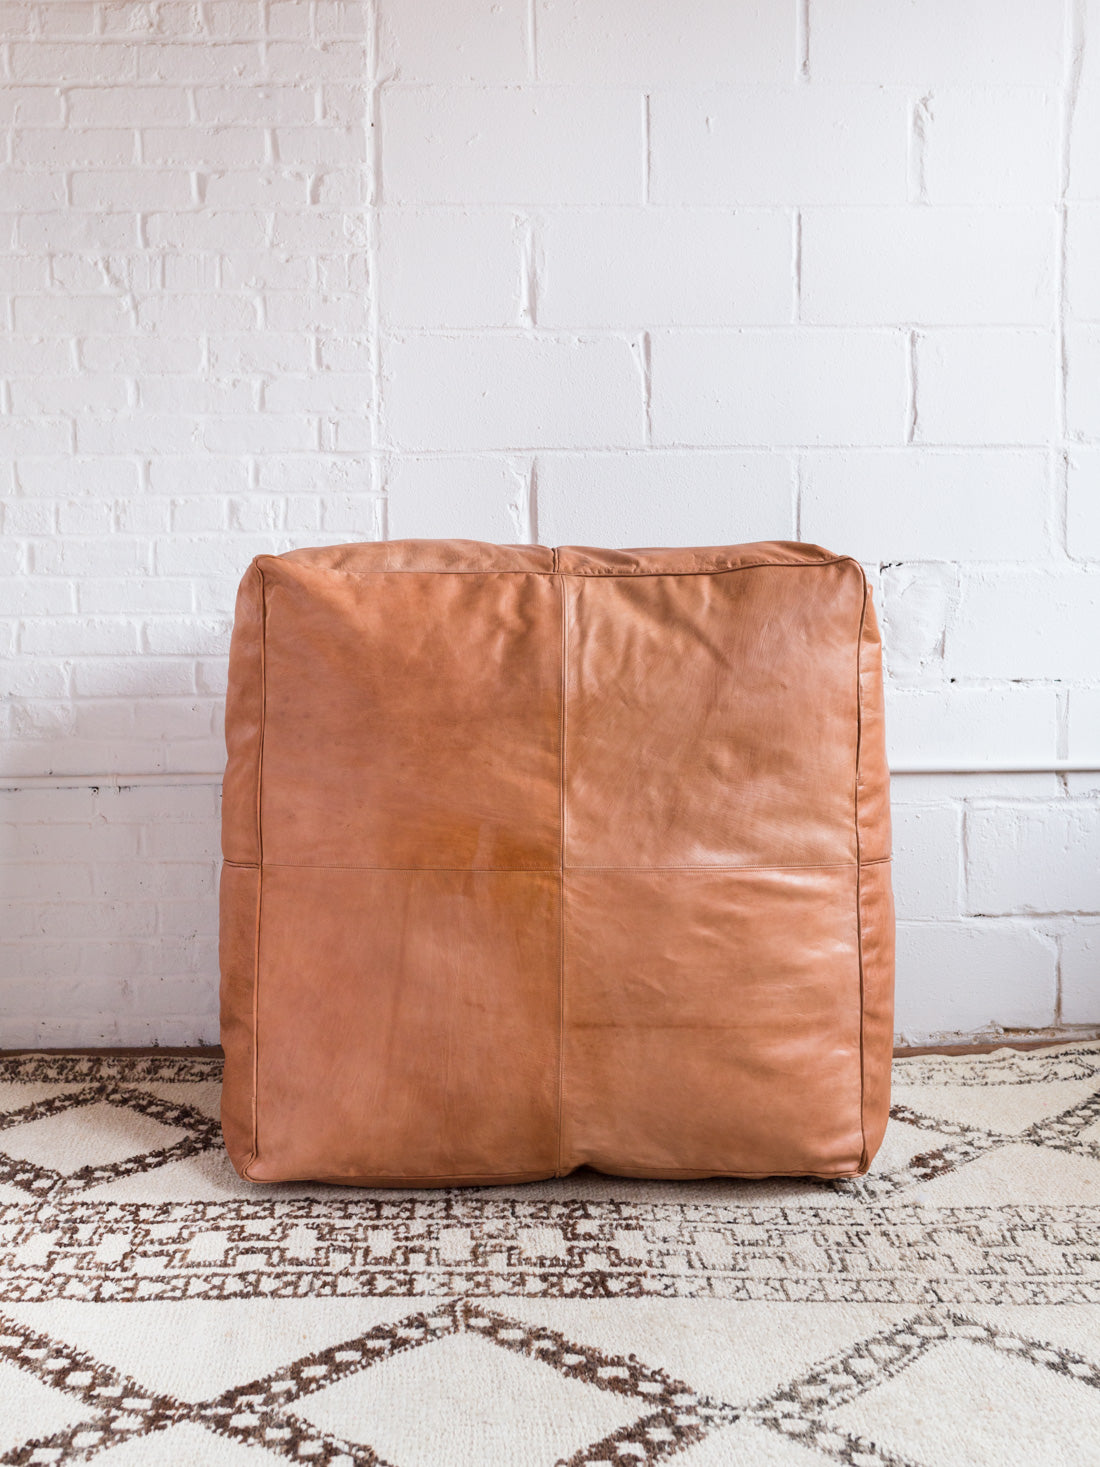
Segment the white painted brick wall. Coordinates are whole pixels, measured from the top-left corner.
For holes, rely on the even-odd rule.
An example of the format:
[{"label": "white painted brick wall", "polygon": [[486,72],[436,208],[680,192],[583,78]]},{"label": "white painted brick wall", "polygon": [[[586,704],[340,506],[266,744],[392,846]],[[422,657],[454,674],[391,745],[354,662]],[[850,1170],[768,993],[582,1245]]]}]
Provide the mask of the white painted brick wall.
[{"label": "white painted brick wall", "polygon": [[873,580],[886,642],[893,763],[988,772],[899,774],[894,784],[899,930],[898,1032],[907,1039],[1100,1030],[1100,248],[1100,3],[1087,0],[806,0],[790,7],[711,0],[280,0],[125,3],[13,0],[0,9],[0,623],[3,840],[2,1045],[213,1041],[216,1037],[217,793],[227,643],[236,584],[251,555],[301,544],[411,535],[645,545],[804,537],[859,556]]}]

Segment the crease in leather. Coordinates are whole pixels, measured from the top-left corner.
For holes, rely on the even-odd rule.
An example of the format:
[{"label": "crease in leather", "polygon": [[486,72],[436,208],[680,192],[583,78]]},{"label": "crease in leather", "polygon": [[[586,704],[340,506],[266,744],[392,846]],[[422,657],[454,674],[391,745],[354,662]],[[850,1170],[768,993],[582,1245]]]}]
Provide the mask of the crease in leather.
[{"label": "crease in leather", "polygon": [[[865,1112],[867,1087],[866,1002],[863,942],[864,906],[861,877],[864,868],[890,865],[889,854],[862,859],[862,833],[860,826],[864,707],[864,632],[871,595],[861,566],[851,556],[831,556],[826,552],[793,560],[759,559],[695,569],[563,568],[560,546],[552,550],[550,570],[520,569],[515,570],[442,568],[433,572],[415,567],[385,567],[386,573],[556,576],[561,592],[561,659],[559,779],[560,861],[556,868],[563,896],[559,904],[559,1069],[556,1174],[562,1174],[566,979],[564,882],[567,871],[693,871],[701,874],[855,868],[857,884],[856,912],[860,994],[860,1096],[859,1113],[862,1148],[857,1170],[864,1171],[870,1160]],[[568,601],[566,579],[628,578],[682,576],[721,576],[741,570],[769,568],[821,568],[847,562],[856,568],[864,586],[857,644],[857,730],[854,801],[856,860],[852,862],[720,866],[700,863],[662,867],[650,865],[631,867],[567,866],[565,859],[568,804],[565,795],[567,697]],[[259,1152],[259,1009],[261,912],[264,867],[300,865],[264,860],[262,802],[267,704],[266,647],[268,628],[268,599],[263,564],[273,557],[257,557],[250,570],[257,572],[261,587],[260,650],[261,721],[256,773],[256,838],[259,850],[258,862],[225,861],[226,866],[257,871],[258,886],[252,996],[252,1150],[241,1170],[246,1177]],[[422,1184],[443,1185],[449,1180],[511,1181],[548,1175],[543,1170],[502,1172],[396,1173],[376,1172],[366,1179],[381,1185]],[[538,868],[445,867],[305,867],[300,869],[388,870],[420,873],[450,869],[457,873],[538,875]],[[604,1169],[623,1176],[715,1176],[714,1170],[664,1167],[658,1170],[621,1165]],[[811,1175],[834,1177],[837,1171],[795,1171],[723,1172],[718,1174],[752,1176]],[[352,575],[376,573],[334,569],[326,573]],[[319,1177],[320,1179],[348,1182],[347,1176]],[[292,552],[283,560],[312,552]],[[874,671],[867,673],[873,685]],[[632,552],[637,555],[663,552]]]}]

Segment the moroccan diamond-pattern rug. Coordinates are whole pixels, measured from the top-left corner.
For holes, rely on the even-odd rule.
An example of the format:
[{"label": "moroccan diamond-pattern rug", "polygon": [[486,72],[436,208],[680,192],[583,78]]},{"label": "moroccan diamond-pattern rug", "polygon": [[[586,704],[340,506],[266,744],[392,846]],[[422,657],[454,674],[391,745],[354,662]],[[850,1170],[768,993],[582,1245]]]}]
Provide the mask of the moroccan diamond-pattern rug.
[{"label": "moroccan diamond-pattern rug", "polygon": [[898,1061],[892,1124],[872,1174],[855,1182],[642,1182],[587,1174],[511,1188],[405,1192],[243,1184],[227,1165],[217,1125],[220,1064],[204,1058],[19,1056],[0,1059],[0,1464],[104,1463],[104,1467],[257,1467],[286,1461],[340,1467],[535,1467],[682,1462],[685,1467],[982,1467],[1096,1467],[1100,1462],[1100,1043],[1033,1052]]}]

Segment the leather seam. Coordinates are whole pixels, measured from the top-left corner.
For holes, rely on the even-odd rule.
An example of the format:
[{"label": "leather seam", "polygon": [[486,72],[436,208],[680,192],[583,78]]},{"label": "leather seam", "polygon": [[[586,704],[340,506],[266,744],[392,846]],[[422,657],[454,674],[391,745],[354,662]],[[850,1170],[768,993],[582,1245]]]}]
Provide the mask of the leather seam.
[{"label": "leather seam", "polygon": [[252,1005],[252,1151],[242,1170],[242,1175],[251,1180],[249,1169],[258,1156],[258,994],[260,974],[260,945],[262,926],[263,871],[262,794],[264,743],[266,728],[266,584],[262,568],[257,561],[256,566],[260,581],[260,681],[261,698],[260,733],[257,755],[256,823],[258,856],[256,919]]},{"label": "leather seam", "polygon": [[[498,1173],[393,1174],[385,1173],[366,1173],[352,1177],[339,1177],[329,1174],[311,1174],[307,1177],[249,1178],[265,1185],[278,1185],[289,1182],[305,1181],[351,1187],[368,1187],[376,1185],[440,1186],[452,1182],[475,1183],[480,1181],[502,1183],[548,1180],[557,1175],[544,1170]],[[629,1171],[623,1169],[598,1174],[603,1178],[661,1180],[673,1177],[702,1180],[768,1179],[775,1177],[789,1177],[828,1180],[852,1179],[861,1173],[850,1170],[828,1172],[800,1170],[790,1171],[734,1171],[691,1168],[662,1170],[640,1169]]]},{"label": "leather seam", "polygon": [[[565,984],[566,974],[565,951],[566,926],[565,922],[566,777],[568,603],[564,580],[558,576],[561,607],[561,658],[559,752],[560,783],[559,800],[560,847],[559,856],[559,1012],[557,1146],[555,1174],[562,1175],[565,1056]],[[554,551],[554,564],[557,565],[557,547]]]},{"label": "leather seam", "polygon": [[863,939],[862,882],[862,859],[859,805],[859,793],[862,774],[863,702],[862,663],[863,643],[869,588],[864,574],[863,596],[857,641],[856,680],[857,698],[856,765],[854,795],[854,819],[857,863],[856,868],[856,910],[859,986],[860,1101],[859,1112],[861,1151],[857,1174],[865,1173],[870,1161],[867,1147],[865,1114],[866,1098],[866,1062],[865,1047],[866,1005]]},{"label": "leather seam", "polygon": [[[626,872],[664,872],[723,873],[783,871],[846,870],[892,862],[892,855],[865,860],[828,863],[776,863],[765,865],[711,865],[707,864],[652,866],[645,865],[629,866],[566,865],[543,868],[523,868],[517,867],[495,868],[426,866],[408,867],[266,861],[262,863],[266,869],[364,871],[402,873],[430,873],[501,874],[522,876],[559,875],[562,870],[573,873],[615,871]],[[223,859],[222,865],[245,869],[259,869],[260,863]]]},{"label": "leather seam", "polygon": [[[352,577],[407,574],[414,575],[482,575],[486,576],[509,575],[569,576],[580,578],[637,578],[675,576],[724,575],[752,569],[771,568],[819,569],[848,562],[858,564],[853,557],[844,555],[813,561],[790,560],[749,562],[743,565],[694,570],[669,570],[635,571],[620,569],[596,570],[564,570],[558,568],[556,546],[553,551],[552,568],[546,569],[514,568],[510,569],[493,568],[473,569],[449,568],[445,569],[383,568],[355,571],[333,567],[306,566],[311,573]],[[267,559],[278,561],[283,557],[268,555]]]}]

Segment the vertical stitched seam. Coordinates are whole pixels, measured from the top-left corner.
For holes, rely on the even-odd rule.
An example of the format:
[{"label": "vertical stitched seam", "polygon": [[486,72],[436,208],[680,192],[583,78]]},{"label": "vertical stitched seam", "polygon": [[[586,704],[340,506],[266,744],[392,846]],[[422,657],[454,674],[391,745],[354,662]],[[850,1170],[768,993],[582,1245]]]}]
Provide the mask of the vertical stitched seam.
[{"label": "vertical stitched seam", "polygon": [[[565,867],[566,821],[565,776],[567,628],[568,624],[568,604],[564,577],[558,575],[561,603],[561,665],[559,731],[559,758],[560,780],[559,809],[560,845],[559,898],[559,1014],[557,1144],[556,1175],[562,1175],[563,1118],[564,1114],[565,1030]],[[557,551],[555,546],[554,557],[556,567]]]},{"label": "vertical stitched seam", "polygon": [[862,883],[862,856],[859,814],[859,790],[861,774],[863,719],[863,700],[862,667],[863,641],[869,590],[865,575],[861,570],[863,577],[863,597],[857,642],[857,662],[856,666],[857,706],[856,774],[854,793],[854,813],[856,848],[856,911],[859,978],[860,1044],[860,1095],[859,1114],[861,1141],[859,1172],[863,1171],[868,1163],[865,1117],[865,1012],[866,1008],[863,942]]},{"label": "vertical stitched seam", "polygon": [[260,972],[260,950],[263,874],[262,793],[264,742],[266,729],[266,584],[262,569],[257,565],[260,582],[260,676],[261,694],[260,731],[257,761],[256,823],[259,868],[258,870],[252,1008],[252,1154],[244,1169],[246,1176],[249,1167],[258,1155],[258,992]]}]

